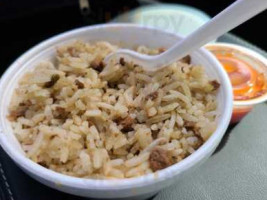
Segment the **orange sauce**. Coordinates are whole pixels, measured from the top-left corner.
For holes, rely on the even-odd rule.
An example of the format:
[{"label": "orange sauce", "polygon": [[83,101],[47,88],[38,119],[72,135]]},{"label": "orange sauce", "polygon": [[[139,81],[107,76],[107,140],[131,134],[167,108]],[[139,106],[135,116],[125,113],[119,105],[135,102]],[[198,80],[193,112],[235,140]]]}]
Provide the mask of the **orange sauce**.
[{"label": "orange sauce", "polygon": [[234,54],[230,53],[218,54],[214,52],[216,57],[221,63],[223,65],[229,76],[233,87],[234,97],[235,100],[244,100],[254,98],[260,96],[264,93],[266,92],[267,88],[266,78],[265,78],[264,74],[259,72],[253,68],[250,64],[242,60],[235,57]]}]

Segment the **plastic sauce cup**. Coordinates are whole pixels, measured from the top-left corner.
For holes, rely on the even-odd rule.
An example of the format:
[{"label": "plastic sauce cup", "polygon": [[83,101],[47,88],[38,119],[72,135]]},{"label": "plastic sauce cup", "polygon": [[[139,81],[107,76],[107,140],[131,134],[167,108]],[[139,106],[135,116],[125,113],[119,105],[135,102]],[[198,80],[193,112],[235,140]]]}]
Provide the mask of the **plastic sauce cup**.
[{"label": "plastic sauce cup", "polygon": [[244,47],[238,45],[225,43],[215,43],[204,46],[214,54],[221,63],[225,69],[227,71],[233,87],[234,99],[234,107],[231,120],[231,123],[235,123],[239,122],[242,118],[252,110],[254,105],[261,103],[267,100],[267,59],[258,53],[254,51]]}]

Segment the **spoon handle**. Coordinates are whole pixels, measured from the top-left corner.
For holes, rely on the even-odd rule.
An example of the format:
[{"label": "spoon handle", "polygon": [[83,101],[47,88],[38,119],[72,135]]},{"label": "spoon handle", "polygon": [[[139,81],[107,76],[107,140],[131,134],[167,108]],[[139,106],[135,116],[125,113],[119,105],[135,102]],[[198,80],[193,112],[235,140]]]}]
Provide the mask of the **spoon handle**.
[{"label": "spoon handle", "polygon": [[[167,51],[161,54],[156,58],[155,62],[158,62],[157,67],[160,68],[177,60],[187,55],[194,50],[217,38],[218,37],[232,29],[251,18],[259,13],[263,11],[267,8],[267,0],[238,0],[235,2],[213,18],[208,22],[197,30],[176,44],[171,48]],[[259,30],[255,30],[256,35]]]}]

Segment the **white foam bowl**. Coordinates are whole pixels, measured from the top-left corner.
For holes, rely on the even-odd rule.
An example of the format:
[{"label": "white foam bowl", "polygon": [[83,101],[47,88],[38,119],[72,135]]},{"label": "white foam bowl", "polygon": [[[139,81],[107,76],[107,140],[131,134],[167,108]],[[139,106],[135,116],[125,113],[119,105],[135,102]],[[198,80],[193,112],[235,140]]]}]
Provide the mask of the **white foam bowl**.
[{"label": "white foam bowl", "polygon": [[145,45],[151,47],[171,47],[180,37],[176,35],[152,28],[148,28],[137,25],[121,24],[115,24],[113,25],[104,25],[90,26],[73,30],[53,37],[37,45],[25,53],[14,62],[8,69],[1,78],[0,87],[0,144],[4,150],[20,168],[33,178],[48,186],[64,192],[86,197],[116,199],[120,198],[137,199],[145,199],[155,194],[164,188],[174,183],[184,177],[185,178],[184,174],[191,172],[193,168],[197,167],[207,159],[212,154],[224,135],[230,120],[232,111],[232,90],[230,82],[226,73],[213,55],[204,49],[199,49],[191,54],[193,64],[199,64],[205,67],[208,76],[218,80],[221,84],[218,95],[218,127],[211,137],[195,152],[180,162],[155,173],[139,177],[119,180],[98,180],[77,178],[61,174],[45,168],[33,162],[25,156],[20,146],[13,133],[9,122],[6,117],[8,114],[8,107],[13,91],[17,86],[17,82],[25,72],[32,69],[36,64],[42,60],[52,59],[55,55],[55,48],[63,44],[72,40],[80,39],[84,41],[90,41],[103,40],[118,44],[130,48],[139,45]]}]

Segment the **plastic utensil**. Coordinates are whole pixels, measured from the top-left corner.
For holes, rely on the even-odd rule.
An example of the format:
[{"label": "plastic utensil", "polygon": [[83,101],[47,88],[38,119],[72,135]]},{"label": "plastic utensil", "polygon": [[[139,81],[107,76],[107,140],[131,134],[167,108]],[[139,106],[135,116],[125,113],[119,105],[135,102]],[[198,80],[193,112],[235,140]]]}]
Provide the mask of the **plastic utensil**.
[{"label": "plastic utensil", "polygon": [[128,61],[142,66],[145,70],[150,71],[155,71],[164,67],[175,61],[180,59],[189,54],[194,50],[199,48],[210,41],[213,40],[244,22],[263,11],[267,8],[267,0],[238,0],[213,18],[208,22],[195,31],[185,38],[178,42],[172,47],[163,53],[159,55],[152,56],[146,55],[141,54],[131,50],[125,49],[121,49],[111,54],[104,60],[107,65],[111,59],[116,59],[123,58]]}]

